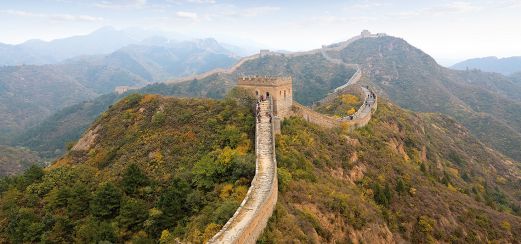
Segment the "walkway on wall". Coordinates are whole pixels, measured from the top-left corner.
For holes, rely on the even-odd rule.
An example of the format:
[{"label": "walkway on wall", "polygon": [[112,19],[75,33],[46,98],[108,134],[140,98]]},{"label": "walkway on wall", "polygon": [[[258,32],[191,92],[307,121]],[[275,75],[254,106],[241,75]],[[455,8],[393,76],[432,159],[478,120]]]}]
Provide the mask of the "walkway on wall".
[{"label": "walkway on wall", "polygon": [[256,173],[246,197],[231,219],[225,225],[208,243],[254,243],[260,235],[265,227],[269,218],[272,213],[277,200],[278,188],[277,180],[274,139],[273,126],[272,122],[266,113],[271,114],[272,108],[270,101],[265,101],[260,103],[260,112],[261,116],[260,121],[256,125]]}]

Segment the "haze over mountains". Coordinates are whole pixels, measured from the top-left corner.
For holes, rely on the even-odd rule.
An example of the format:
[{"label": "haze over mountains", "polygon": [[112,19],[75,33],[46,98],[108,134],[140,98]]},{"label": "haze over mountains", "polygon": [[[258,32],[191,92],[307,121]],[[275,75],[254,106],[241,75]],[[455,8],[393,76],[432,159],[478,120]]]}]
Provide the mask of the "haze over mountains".
[{"label": "haze over mountains", "polygon": [[521,72],[521,56],[515,56],[513,57],[507,57],[503,58],[491,57],[475,58],[466,60],[455,64],[451,66],[451,68],[460,70],[473,69],[478,69],[482,71],[489,72],[493,72],[500,73],[504,75],[510,75],[517,72]]},{"label": "haze over mountains", "polygon": [[[85,54],[99,53],[119,48],[107,54],[75,57],[55,64],[6,66],[0,67],[0,117],[3,122],[0,126],[0,141],[5,140],[18,132],[36,124],[42,119],[62,108],[111,92],[118,86],[142,86],[176,77],[199,73],[216,68],[230,66],[238,60],[237,55],[223,47],[215,39],[204,39],[188,41],[177,41],[158,36],[145,39],[136,44],[126,45],[135,40],[127,36],[125,32],[108,29],[102,29],[87,36],[64,39],[48,43],[44,49],[53,54],[52,48],[62,46],[70,47]],[[103,38],[110,38],[116,36],[105,48]],[[22,53],[20,57],[33,58]],[[10,57],[7,53],[0,57]],[[44,61],[51,62],[60,58]]]},{"label": "haze over mountains", "polygon": [[[327,53],[332,57],[340,58],[349,63],[360,63],[367,73],[367,78],[362,82],[376,87],[382,94],[403,107],[422,112],[437,112],[449,115],[467,126],[474,135],[486,144],[515,159],[520,161],[521,132],[521,84],[516,79],[496,74],[477,71],[456,71],[441,67],[429,56],[400,39],[392,37],[360,40],[339,51]],[[332,66],[318,53],[294,57],[279,55],[271,55],[245,62],[232,74],[216,74],[200,80],[187,81],[176,84],[155,84],[136,91],[140,93],[154,93],[166,95],[209,97],[220,98],[235,84],[235,77],[240,74],[292,75],[294,79],[294,96],[298,102],[309,105],[327,95],[328,91],[345,81],[354,71],[340,65]],[[64,139],[73,140],[79,136],[79,131],[87,126],[104,109],[119,98],[115,95],[107,95],[93,101],[65,109],[24,134],[16,140],[19,145],[29,145],[33,148],[50,153],[63,145]],[[66,125],[67,121],[74,121]]]}]

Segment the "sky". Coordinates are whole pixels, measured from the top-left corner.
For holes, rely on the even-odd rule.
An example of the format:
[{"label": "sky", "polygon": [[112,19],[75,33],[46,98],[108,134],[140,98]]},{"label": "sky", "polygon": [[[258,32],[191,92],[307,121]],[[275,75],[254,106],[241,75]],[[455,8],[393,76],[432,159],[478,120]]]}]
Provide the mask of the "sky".
[{"label": "sky", "polygon": [[521,0],[488,0],[466,1],[441,0],[435,1],[400,0],[380,1],[358,0],[336,1],[322,1],[292,0],[284,1],[266,0],[262,1],[202,0],[20,0],[14,1],[0,0],[0,43],[16,44],[31,39],[49,40],[88,33],[105,26],[110,26],[120,29],[135,27],[154,30],[173,32],[196,38],[213,37],[220,41],[242,45],[249,45],[278,50],[296,51],[317,48],[323,45],[345,40],[367,29],[374,33],[381,32],[402,38],[431,55],[441,63],[449,64],[467,58],[489,56],[505,57],[510,56],[521,56]]}]

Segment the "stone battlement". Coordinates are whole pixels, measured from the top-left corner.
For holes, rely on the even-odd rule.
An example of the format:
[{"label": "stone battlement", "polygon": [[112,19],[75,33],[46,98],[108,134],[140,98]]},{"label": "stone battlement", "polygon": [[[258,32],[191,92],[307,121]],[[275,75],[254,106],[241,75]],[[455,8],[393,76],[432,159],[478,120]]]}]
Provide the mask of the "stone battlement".
[{"label": "stone battlement", "polygon": [[238,78],[238,85],[245,85],[264,86],[277,86],[291,84],[293,79],[289,76],[261,76],[253,75],[251,76],[243,76]]}]

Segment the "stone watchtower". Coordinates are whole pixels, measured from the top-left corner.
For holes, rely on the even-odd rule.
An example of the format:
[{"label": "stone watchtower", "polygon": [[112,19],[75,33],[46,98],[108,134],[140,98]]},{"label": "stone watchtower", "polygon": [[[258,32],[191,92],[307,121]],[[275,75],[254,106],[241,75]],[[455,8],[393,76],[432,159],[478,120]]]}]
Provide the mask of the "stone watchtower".
[{"label": "stone watchtower", "polygon": [[263,96],[265,97],[270,96],[273,100],[273,115],[281,119],[288,117],[290,116],[293,98],[292,97],[292,77],[260,76],[245,76],[238,78],[237,86],[244,89],[249,90],[257,97]]}]

